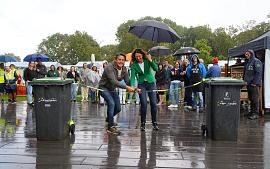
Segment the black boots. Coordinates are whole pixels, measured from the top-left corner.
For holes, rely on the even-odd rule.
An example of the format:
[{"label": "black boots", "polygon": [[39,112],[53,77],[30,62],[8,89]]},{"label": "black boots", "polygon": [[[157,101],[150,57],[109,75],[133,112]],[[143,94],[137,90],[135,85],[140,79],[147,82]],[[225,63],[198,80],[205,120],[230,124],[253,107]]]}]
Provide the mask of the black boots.
[{"label": "black boots", "polygon": [[157,130],[155,131],[159,130],[159,128],[156,122],[153,122],[152,127],[153,125],[153,130]]},{"label": "black boots", "polygon": [[[153,122],[152,124],[153,128],[153,130],[157,130],[155,131],[159,130],[159,128],[157,124],[157,122]],[[145,131],[145,122],[143,122],[142,124],[141,122],[141,128],[140,126],[141,131]]]},{"label": "black boots", "polygon": [[140,131],[145,131],[145,122],[142,122],[141,125],[140,129],[142,130]]}]

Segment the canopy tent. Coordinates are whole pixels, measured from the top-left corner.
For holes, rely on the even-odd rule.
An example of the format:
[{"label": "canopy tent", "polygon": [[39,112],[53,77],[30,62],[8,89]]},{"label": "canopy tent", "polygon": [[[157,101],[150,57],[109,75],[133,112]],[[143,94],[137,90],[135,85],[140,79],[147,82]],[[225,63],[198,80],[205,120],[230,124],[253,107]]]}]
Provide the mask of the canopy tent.
[{"label": "canopy tent", "polygon": [[269,49],[270,49],[270,30],[268,30],[268,31],[264,33],[260,36],[252,40],[247,43],[237,47],[231,48],[228,51],[228,56],[231,57],[238,57],[243,56],[244,58],[244,54],[247,50],[251,49],[255,51],[255,52],[260,50]]},{"label": "canopy tent", "polygon": [[263,79],[264,95],[264,107],[266,108],[270,108],[270,88],[266,86],[270,86],[270,30],[269,30],[258,37],[252,40],[247,43],[237,47],[231,48],[228,51],[228,60],[229,62],[229,58],[238,57],[244,57],[244,53],[248,50],[251,49],[255,51],[257,55],[257,53],[262,53],[264,54],[262,62],[264,63],[264,75]]}]

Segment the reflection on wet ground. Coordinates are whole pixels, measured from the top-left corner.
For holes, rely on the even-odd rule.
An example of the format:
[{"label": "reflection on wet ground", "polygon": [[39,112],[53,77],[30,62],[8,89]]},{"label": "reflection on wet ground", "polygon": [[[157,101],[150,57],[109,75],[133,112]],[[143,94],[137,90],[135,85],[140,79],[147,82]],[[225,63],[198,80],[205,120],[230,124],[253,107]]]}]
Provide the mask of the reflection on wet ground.
[{"label": "reflection on wet ground", "polygon": [[256,121],[251,121],[247,120],[241,115],[239,134],[237,142],[212,141],[201,136],[201,132],[200,127],[204,120],[204,114],[200,114],[195,112],[186,112],[181,109],[169,110],[164,106],[159,108],[158,116],[160,131],[156,132],[151,130],[150,116],[148,119],[146,132],[141,133],[138,127],[140,123],[139,106],[131,105],[126,105],[122,106],[122,113],[116,118],[122,132],[121,136],[108,135],[105,130],[105,116],[106,106],[101,106],[89,103],[72,103],[72,116],[76,122],[76,130],[75,135],[61,141],[37,141],[35,133],[35,114],[32,108],[28,107],[25,102],[14,104],[1,104],[0,133],[0,168],[7,169],[35,169],[77,169],[100,168],[197,168],[220,169],[237,168],[241,169],[256,168],[260,169],[265,168],[270,168],[270,118],[267,116]]}]

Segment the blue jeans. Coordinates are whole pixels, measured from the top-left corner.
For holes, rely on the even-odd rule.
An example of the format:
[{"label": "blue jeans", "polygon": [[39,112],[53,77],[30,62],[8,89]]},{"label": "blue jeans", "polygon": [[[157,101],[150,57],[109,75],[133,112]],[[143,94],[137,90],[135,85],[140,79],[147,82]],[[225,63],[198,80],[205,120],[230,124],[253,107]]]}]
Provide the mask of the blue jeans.
[{"label": "blue jeans", "polygon": [[118,114],[121,110],[120,99],[118,93],[117,94],[116,90],[112,91],[109,91],[105,89],[102,90],[104,91],[100,91],[100,95],[103,97],[107,104],[107,113],[108,123],[108,127],[112,127],[114,122],[114,121],[113,117]]},{"label": "blue jeans", "polygon": [[32,97],[32,93],[33,89],[31,85],[27,82],[26,83],[27,97],[27,103],[29,103],[29,104],[33,102]]},{"label": "blue jeans", "polygon": [[194,109],[197,109],[197,100],[199,97],[199,108],[202,110],[204,107],[203,96],[202,92],[192,92],[192,96],[193,106]]},{"label": "blue jeans", "polygon": [[138,88],[141,89],[141,93],[139,94],[141,106],[140,108],[141,114],[141,123],[145,123],[146,122],[147,104],[147,97],[146,93],[148,92],[148,95],[150,102],[151,111],[152,123],[154,123],[158,120],[156,120],[157,110],[157,101],[156,92],[152,91],[157,89],[155,83],[149,83],[145,82],[142,84],[138,84]]},{"label": "blue jeans", "polygon": [[96,91],[94,91],[90,90],[90,94],[91,102],[96,102]]},{"label": "blue jeans", "polygon": [[72,83],[71,86],[71,100],[76,100],[77,92],[78,84],[76,83]]},{"label": "blue jeans", "polygon": [[179,90],[180,85],[180,81],[176,80],[172,81],[171,80],[170,89],[170,93],[172,104],[173,105],[177,105],[179,101],[179,96],[180,88]]},{"label": "blue jeans", "polygon": [[[132,98],[134,94],[133,92],[130,92],[129,95],[129,100],[127,101],[132,102]],[[136,98],[136,101],[137,103],[140,102],[139,94],[137,93],[135,93]]]}]

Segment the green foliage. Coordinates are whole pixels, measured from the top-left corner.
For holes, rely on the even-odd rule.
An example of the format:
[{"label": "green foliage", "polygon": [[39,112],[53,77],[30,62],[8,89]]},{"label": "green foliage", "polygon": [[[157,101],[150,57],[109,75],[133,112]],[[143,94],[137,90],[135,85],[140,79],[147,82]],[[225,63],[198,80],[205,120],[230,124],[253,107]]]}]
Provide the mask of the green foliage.
[{"label": "green foliage", "polygon": [[[46,53],[53,61],[57,61],[63,64],[75,64],[79,61],[89,61],[92,53],[96,55],[96,60],[106,60],[111,61],[116,52],[126,53],[130,53],[136,48],[141,48],[147,51],[154,46],[160,45],[169,47],[173,52],[182,47],[197,47],[201,52],[200,57],[204,59],[205,63],[211,63],[212,57],[210,56],[216,56],[221,60],[226,58],[228,49],[248,42],[270,29],[270,20],[257,24],[254,20],[247,21],[240,26],[236,25],[237,26],[232,25],[227,28],[221,27],[213,30],[207,25],[192,27],[189,28],[179,25],[175,22],[169,19],[158,17],[147,16],[136,20],[129,20],[119,25],[117,29],[116,36],[117,44],[112,44],[99,47],[99,44],[89,35],[85,32],[81,32],[77,31],[72,35],[57,33],[50,36],[43,40],[39,45],[39,51],[43,51],[43,47],[47,49]],[[147,40],[141,39],[128,32],[129,27],[133,25],[136,22],[141,20],[157,20],[165,23],[177,32],[177,33],[181,38],[175,44],[167,43],[162,43],[158,44]],[[160,57],[160,61],[168,60],[170,63],[177,59],[171,55],[166,57]]]},{"label": "green foliage", "polygon": [[113,60],[114,56],[118,51],[118,45],[109,44],[111,45],[106,45],[101,47],[101,60],[113,61],[111,60]]},{"label": "green foliage", "polygon": [[228,33],[227,35],[225,28],[216,28],[213,33],[213,37],[211,46],[213,50],[211,54],[213,56],[221,55],[219,59],[226,59],[227,53],[229,48],[234,47],[236,43],[233,38],[230,37]]},{"label": "green foliage", "polygon": [[201,57],[204,61],[204,63],[211,63],[212,58],[211,55],[212,50],[211,46],[208,45],[208,41],[205,39],[199,39],[201,40],[196,40],[195,42],[195,46],[194,44],[195,48],[196,48],[200,50],[200,59]]},{"label": "green foliage", "polygon": [[80,61],[89,61],[91,56],[91,54],[95,54],[97,60],[99,59],[100,55],[100,48],[98,43],[89,35],[85,32],[76,31],[75,33],[70,35],[66,34],[57,33],[50,36],[45,39],[39,44],[38,49],[39,50],[43,50],[41,49],[46,48],[46,53],[50,58],[52,61],[56,61],[61,63],[62,64],[75,64]]}]

